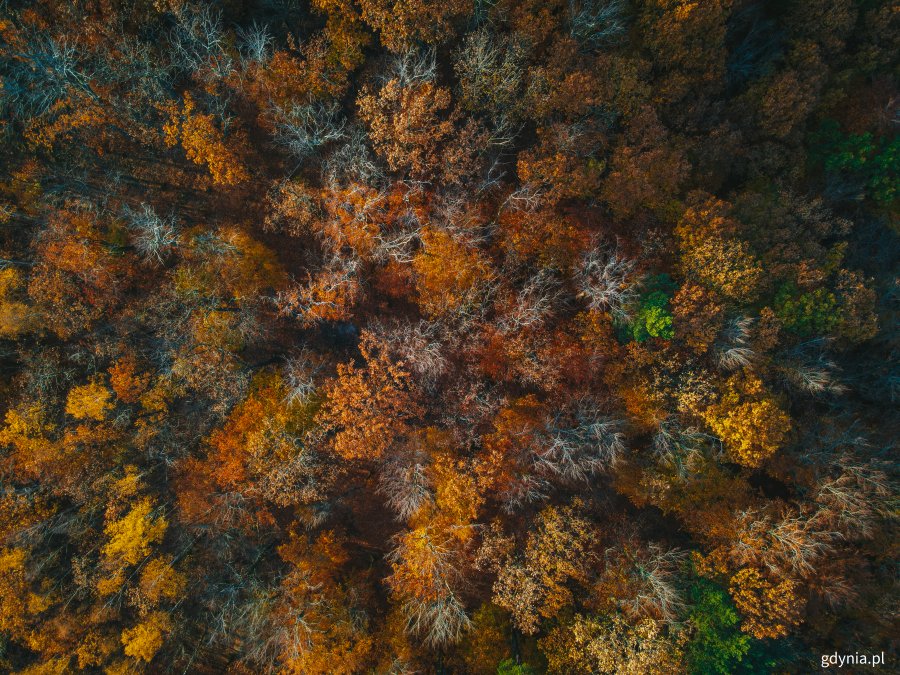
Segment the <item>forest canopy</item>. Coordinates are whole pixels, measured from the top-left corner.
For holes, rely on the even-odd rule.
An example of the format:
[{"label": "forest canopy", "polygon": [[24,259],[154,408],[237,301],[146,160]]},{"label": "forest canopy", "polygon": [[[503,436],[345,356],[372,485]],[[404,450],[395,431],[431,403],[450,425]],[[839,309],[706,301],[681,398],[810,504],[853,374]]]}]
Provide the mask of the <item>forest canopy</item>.
[{"label": "forest canopy", "polygon": [[877,656],[896,667],[897,616],[898,254],[900,8],[887,0],[2,0],[0,15],[0,671],[28,675],[161,673],[604,674],[808,673],[823,667],[822,654]]}]

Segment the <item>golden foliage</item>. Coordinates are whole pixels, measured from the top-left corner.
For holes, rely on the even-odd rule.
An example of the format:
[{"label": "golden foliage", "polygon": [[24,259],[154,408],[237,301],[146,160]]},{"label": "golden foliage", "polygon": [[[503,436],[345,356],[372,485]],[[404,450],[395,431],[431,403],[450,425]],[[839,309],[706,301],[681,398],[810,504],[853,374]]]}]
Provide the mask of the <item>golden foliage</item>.
[{"label": "golden foliage", "polygon": [[150,560],[141,571],[139,586],[141,597],[153,607],[163,601],[175,601],[181,597],[187,582],[185,575],[174,569],[172,557],[157,557]]},{"label": "golden foliage", "polygon": [[426,313],[435,317],[473,309],[493,279],[493,273],[489,263],[476,248],[459,241],[446,231],[427,226],[422,233],[423,247],[412,262],[419,304]]},{"label": "golden foliage", "polygon": [[741,627],[743,631],[759,639],[776,638],[787,636],[791,628],[800,622],[801,601],[796,592],[796,584],[788,578],[774,583],[765,578],[757,569],[748,567],[739,571],[731,578],[730,591],[736,607],[744,617]]},{"label": "golden foliage", "polygon": [[523,559],[507,561],[501,568],[494,586],[494,603],[510,612],[517,626],[526,634],[534,634],[538,629],[540,618],[552,618],[573,601],[573,583],[587,584],[589,569],[593,559],[593,548],[600,543],[594,524],[578,514],[576,506],[548,507],[541,511],[535,527],[529,534]]},{"label": "golden foliage", "polygon": [[95,379],[89,383],[73,387],[68,394],[65,407],[66,413],[78,419],[86,419],[96,421],[103,421],[113,406],[111,392],[100,380]]},{"label": "golden foliage", "polygon": [[168,527],[168,521],[162,516],[153,516],[154,506],[151,498],[145,497],[137,502],[122,518],[107,523],[104,529],[108,541],[103,547],[103,555],[114,565],[128,565],[138,563],[152,551],[152,545],[161,541]]},{"label": "golden foliage", "polygon": [[215,124],[213,115],[199,112],[196,103],[190,93],[184,92],[182,106],[172,105],[168,108],[169,120],[164,127],[164,139],[167,146],[171,147],[180,144],[191,161],[208,169],[215,184],[226,186],[236,185],[249,179],[249,174],[242,161],[243,149],[241,139],[230,138],[230,145]]},{"label": "golden foliage", "polygon": [[22,333],[32,330],[36,327],[37,314],[24,300],[24,280],[20,271],[12,267],[0,270],[0,337],[9,338],[14,338]]},{"label": "golden foliage", "polygon": [[751,252],[748,244],[737,237],[738,224],[729,216],[729,204],[710,196],[696,196],[694,204],[685,210],[675,230],[681,251],[681,267],[684,274],[717,291],[727,298],[738,301],[749,302],[756,298],[763,282],[763,269],[756,257]]},{"label": "golden foliage", "polygon": [[683,641],[666,635],[662,624],[650,619],[644,619],[632,626],[619,614],[607,619],[592,618],[579,614],[569,623],[555,628],[538,643],[548,659],[548,672],[569,674],[584,673],[607,673],[611,675],[664,675],[686,672],[683,662],[681,648]]},{"label": "golden foliage", "polygon": [[738,373],[730,378],[718,403],[706,409],[702,414],[712,430],[725,444],[735,462],[750,467],[756,467],[783,446],[791,430],[791,420],[778,406],[772,396],[765,391],[762,381],[751,373]]},{"label": "golden foliage", "polygon": [[159,611],[151,614],[135,626],[122,631],[121,640],[124,647],[124,653],[128,656],[149,663],[160,649],[165,641],[167,635],[172,629],[172,623],[167,613]]}]

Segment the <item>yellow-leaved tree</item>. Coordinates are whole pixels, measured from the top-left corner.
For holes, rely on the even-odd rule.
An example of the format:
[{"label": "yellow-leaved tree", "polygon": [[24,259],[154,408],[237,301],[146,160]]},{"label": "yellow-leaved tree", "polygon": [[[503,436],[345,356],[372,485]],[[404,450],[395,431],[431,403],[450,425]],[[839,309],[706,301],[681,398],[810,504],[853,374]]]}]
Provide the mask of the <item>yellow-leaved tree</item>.
[{"label": "yellow-leaved tree", "polygon": [[145,497],[140,500],[120,519],[107,523],[104,529],[109,541],[103,546],[103,553],[109,561],[123,565],[136,564],[152,552],[152,545],[161,541],[168,526],[167,520],[162,515],[154,516],[154,506],[151,497]]},{"label": "yellow-leaved tree", "polygon": [[231,137],[227,143],[223,134],[215,124],[213,115],[200,112],[193,97],[185,91],[182,105],[172,104],[168,107],[169,120],[164,126],[164,139],[167,146],[172,147],[180,144],[191,161],[208,169],[215,185],[232,186],[247,180],[249,176],[241,158],[243,142],[239,137]]},{"label": "yellow-leaved tree", "polygon": [[96,378],[87,384],[73,387],[69,392],[65,409],[67,414],[81,420],[103,421],[109,411],[113,406],[111,391]]},{"label": "yellow-leaved tree", "polygon": [[122,631],[121,640],[124,647],[124,653],[128,656],[149,663],[163,645],[167,634],[172,630],[172,624],[166,612],[158,611],[152,613],[135,626]]},{"label": "yellow-leaved tree", "polygon": [[782,411],[772,396],[765,389],[761,380],[750,372],[736,374],[728,380],[725,391],[717,403],[705,409],[703,416],[712,430],[724,443],[734,461],[744,466],[757,467],[786,443],[791,427],[790,417]]}]

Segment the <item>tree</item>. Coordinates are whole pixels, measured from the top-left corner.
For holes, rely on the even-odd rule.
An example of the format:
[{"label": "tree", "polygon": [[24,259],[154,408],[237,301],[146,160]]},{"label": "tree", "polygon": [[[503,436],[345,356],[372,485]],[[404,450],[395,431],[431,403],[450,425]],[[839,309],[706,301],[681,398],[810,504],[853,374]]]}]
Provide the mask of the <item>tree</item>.
[{"label": "tree", "polygon": [[714,673],[726,674],[734,671],[750,648],[750,638],[737,630],[740,619],[727,593],[709,580],[698,579],[690,588],[689,593],[692,605],[688,613],[688,617],[693,633],[685,648],[686,661],[693,672]]},{"label": "tree", "polygon": [[492,604],[484,604],[472,614],[472,627],[462,642],[463,659],[467,672],[471,672],[475,675],[496,675],[497,672],[502,672],[503,663],[512,663],[508,641],[511,627],[505,612]]},{"label": "tree", "polygon": [[636,297],[635,288],[639,280],[636,274],[636,263],[623,255],[619,250],[601,246],[597,246],[584,254],[578,271],[579,297],[584,298],[590,310],[609,312],[618,317],[624,317],[626,310]]},{"label": "tree", "polygon": [[663,216],[668,216],[676,206],[675,201],[686,176],[688,165],[678,144],[672,139],[652,108],[645,106],[630,120],[627,133],[614,150],[609,162],[610,170],[603,182],[601,194],[618,219],[632,219],[645,209]]},{"label": "tree", "polygon": [[331,266],[323,268],[316,277],[311,275],[308,284],[289,287],[278,294],[275,299],[280,315],[297,317],[303,323],[307,325],[328,321],[345,321],[351,319],[353,307],[362,295],[362,291],[356,270],[358,266],[356,261],[344,261],[336,256]]},{"label": "tree", "polygon": [[428,43],[440,42],[451,31],[452,21],[471,12],[470,4],[464,0],[452,0],[439,6],[420,0],[360,0],[360,5],[363,19],[374,29],[378,31],[382,44],[393,52],[401,52],[409,48],[417,41]]},{"label": "tree", "polygon": [[214,184],[226,186],[232,186],[250,179],[242,160],[244,141],[239,136],[230,139],[231,145],[227,144],[223,134],[215,125],[213,115],[199,112],[195,101],[190,93],[185,91],[181,107],[174,103],[170,104],[167,110],[170,119],[163,128],[166,146],[171,147],[180,144],[186,152],[188,158],[196,164],[208,168]]},{"label": "tree", "polygon": [[24,548],[5,547],[0,550],[0,624],[0,629],[13,640],[30,647],[39,647],[40,641],[37,635],[32,635],[32,623],[50,604],[47,597],[43,594],[32,591],[27,569],[28,553]]},{"label": "tree", "polygon": [[366,368],[357,368],[352,362],[338,365],[337,377],[325,384],[324,392],[326,399],[318,418],[323,427],[333,433],[331,448],[344,459],[380,459],[393,444],[409,432],[409,422],[417,417],[422,411],[402,363],[392,363],[374,335],[366,331],[361,336],[360,349]]},{"label": "tree", "polygon": [[419,303],[425,313],[431,316],[462,314],[476,310],[479,302],[488,291],[494,276],[489,263],[477,248],[455,238],[449,232],[427,226],[422,232],[423,247],[413,260],[412,265],[416,276],[415,280]]},{"label": "tree", "polygon": [[665,634],[661,625],[651,619],[645,619],[631,626],[618,614],[608,618],[593,617],[578,614],[569,622],[556,628],[538,642],[548,661],[549,673],[577,673],[581,672],[660,675],[664,673],[683,673],[681,639],[673,639]]},{"label": "tree", "polygon": [[376,152],[385,160],[392,171],[408,173],[412,179],[427,180],[438,172],[441,162],[441,147],[453,135],[455,118],[451,111],[451,97],[449,89],[436,85],[433,57],[408,54],[400,59],[395,67],[396,75],[385,83],[375,92],[368,88],[363,89],[357,101],[360,117],[368,125],[370,139]]},{"label": "tree", "polygon": [[492,431],[483,435],[483,455],[476,464],[476,472],[486,494],[495,494],[511,511],[524,503],[538,500],[543,496],[541,486],[528,475],[528,461],[539,441],[543,414],[543,407],[533,394],[505,403],[492,419]]},{"label": "tree", "polygon": [[789,629],[800,622],[801,606],[796,593],[796,584],[790,579],[774,582],[767,579],[756,569],[747,567],[737,572],[731,579],[730,590],[734,603],[743,616],[741,627],[743,631],[759,639],[783,637],[788,634]]},{"label": "tree", "polygon": [[139,603],[142,607],[154,607],[163,602],[173,603],[182,598],[187,582],[187,577],[174,568],[174,561],[170,556],[153,558],[142,568],[138,585]]},{"label": "tree", "polygon": [[665,340],[671,340],[675,335],[673,317],[668,308],[671,299],[662,289],[649,292],[641,299],[639,309],[631,327],[633,336],[636,341],[642,342],[650,338],[659,338]]},{"label": "tree", "polygon": [[684,598],[679,586],[679,568],[685,557],[684,553],[676,549],[667,549],[656,543],[642,545],[625,538],[621,543],[605,551],[605,568],[600,575],[595,592],[601,606],[607,603],[633,621],[648,617],[661,621],[673,622],[684,607]]},{"label": "tree", "polygon": [[110,391],[101,381],[95,380],[85,385],[73,387],[68,394],[66,405],[66,413],[78,419],[88,419],[96,421],[103,421],[112,407]]},{"label": "tree", "polygon": [[264,638],[272,641],[281,667],[287,672],[324,674],[329,673],[350,674],[364,669],[369,660],[374,644],[368,630],[368,613],[364,604],[365,588],[359,579],[347,569],[349,555],[342,537],[334,531],[324,531],[314,537],[308,537],[292,532],[288,540],[279,547],[279,555],[289,567],[289,573],[282,579],[280,591],[266,621]]},{"label": "tree", "polygon": [[172,624],[168,614],[164,612],[154,612],[145,619],[133,627],[123,630],[121,640],[124,647],[124,653],[128,656],[148,663],[152,661],[163,645],[167,635],[172,629]]},{"label": "tree", "polygon": [[271,517],[262,503],[269,501],[283,507],[313,502],[322,497],[329,480],[329,472],[320,466],[313,448],[304,443],[321,402],[313,395],[301,400],[291,397],[287,384],[278,372],[264,371],[257,375],[251,385],[249,395],[232,410],[222,426],[211,433],[208,439],[210,450],[206,460],[207,468],[216,484],[229,493],[256,500],[258,515],[264,519]]},{"label": "tree", "polygon": [[460,596],[458,587],[461,581],[459,565],[459,541],[443,528],[424,525],[399,535],[396,546],[389,556],[392,566],[392,572],[387,581],[393,592],[401,600],[408,633],[420,636],[428,645],[437,646],[458,642],[464,633],[471,625]]},{"label": "tree", "polygon": [[693,90],[715,92],[721,85],[725,71],[727,54],[726,43],[726,23],[730,13],[732,3],[728,0],[714,0],[704,3],[692,2],[688,0],[647,0],[643,5],[640,21],[645,43],[653,51],[654,61],[665,65],[666,76],[662,78],[662,88],[658,96],[666,102],[676,102]]},{"label": "tree", "polygon": [[774,399],[766,392],[760,379],[751,373],[733,375],[726,385],[726,389],[718,403],[706,409],[703,414],[711,429],[723,440],[734,461],[745,466],[755,467],[772,455],[786,442],[791,426],[791,420],[778,406]]},{"label": "tree", "polygon": [[456,55],[454,66],[459,82],[460,93],[459,97],[460,105],[467,110],[484,113],[490,120],[492,130],[492,142],[502,146],[510,143],[527,112],[524,103],[526,47],[522,40],[490,31],[487,27],[482,27],[466,36]]},{"label": "tree", "polygon": [[517,175],[523,186],[511,199],[535,202],[552,206],[565,199],[572,198],[588,198],[596,192],[600,184],[600,178],[604,163],[596,157],[603,146],[603,140],[596,131],[584,125],[555,123],[538,129],[539,144],[519,154],[516,165]]},{"label": "tree", "polygon": [[535,211],[508,209],[500,213],[499,224],[504,247],[511,256],[524,260],[536,259],[539,265],[562,270],[571,269],[587,246],[588,236],[584,229],[574,219],[565,217],[550,209]]},{"label": "tree", "polygon": [[763,270],[746,242],[737,237],[738,225],[729,215],[729,205],[710,196],[696,195],[691,205],[684,212],[675,230],[681,252],[680,266],[684,274],[713,289],[727,298],[742,302],[752,301],[758,294],[763,281]]},{"label": "tree", "polygon": [[507,559],[501,562],[494,588],[494,603],[510,612],[517,627],[528,635],[537,632],[540,618],[554,618],[573,601],[572,584],[587,584],[598,536],[592,523],[577,513],[578,504],[564,507],[547,507],[539,514],[535,527],[529,535],[523,556]]},{"label": "tree", "polygon": [[66,458],[66,452],[59,438],[57,425],[51,421],[47,408],[39,403],[25,401],[18,406],[7,410],[5,417],[6,426],[0,432],[0,442],[12,449],[11,456],[13,468],[19,476],[27,480],[36,480],[44,475],[51,475],[58,471],[60,465]]},{"label": "tree", "polygon": [[140,365],[137,359],[133,354],[127,353],[110,366],[108,370],[110,386],[121,402],[132,404],[137,403],[149,387],[151,374],[140,371]]},{"label": "tree", "polygon": [[686,343],[690,348],[701,354],[707,352],[722,328],[725,320],[725,307],[720,296],[713,290],[692,282],[688,282],[679,288],[672,300],[675,336]]},{"label": "tree", "polygon": [[115,569],[125,565],[137,564],[151,553],[153,545],[161,541],[168,527],[168,521],[162,515],[154,515],[155,508],[151,498],[145,497],[136,502],[125,515],[106,524],[104,531],[108,539],[102,550],[104,555]]},{"label": "tree", "polygon": [[20,271],[12,267],[0,270],[0,337],[14,338],[22,333],[37,329],[39,314],[28,303],[24,292],[25,288],[24,280]]},{"label": "tree", "polygon": [[313,5],[317,10],[327,16],[324,34],[330,45],[329,53],[332,60],[336,60],[345,70],[353,70],[364,61],[363,49],[371,43],[371,35],[365,28],[360,11],[349,0],[314,0]]},{"label": "tree", "polygon": [[37,264],[32,267],[28,285],[28,296],[40,308],[50,330],[65,338],[87,329],[105,313],[117,306],[123,292],[128,288],[125,260],[115,252],[113,225],[110,220],[97,213],[90,204],[74,201],[50,212],[47,227],[36,243]]}]

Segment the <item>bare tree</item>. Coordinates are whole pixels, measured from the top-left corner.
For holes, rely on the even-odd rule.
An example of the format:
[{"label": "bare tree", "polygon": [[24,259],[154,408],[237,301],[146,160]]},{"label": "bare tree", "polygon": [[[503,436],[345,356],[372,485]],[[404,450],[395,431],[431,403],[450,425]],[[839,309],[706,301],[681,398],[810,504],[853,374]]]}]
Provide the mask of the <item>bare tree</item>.
[{"label": "bare tree", "polygon": [[542,476],[524,471],[518,475],[514,481],[499,493],[498,498],[504,512],[511,515],[516,513],[524,506],[544,501],[549,498],[552,485]]},{"label": "bare tree", "polygon": [[255,64],[263,64],[268,61],[272,47],[273,39],[266,26],[254,22],[250,27],[239,27],[236,31],[239,47],[244,65]]},{"label": "bare tree", "polygon": [[5,69],[9,73],[4,79],[1,106],[15,116],[23,118],[40,117],[50,113],[56,103],[63,99],[71,92],[78,92],[96,100],[100,99],[90,84],[96,74],[87,65],[87,61],[74,44],[41,34],[34,34],[22,45],[5,52]]},{"label": "bare tree", "polygon": [[683,598],[677,587],[677,575],[680,567],[687,555],[684,551],[676,549],[666,550],[656,543],[649,543],[644,554],[634,558],[634,573],[639,582],[639,590],[632,601],[635,614],[640,614],[648,609],[655,610],[663,620],[670,621],[674,620],[684,605]]},{"label": "bare tree", "polygon": [[587,300],[589,308],[595,310],[610,311],[615,317],[626,318],[628,306],[636,300],[638,280],[635,275],[636,262],[623,256],[618,248],[600,247],[594,246],[582,259],[577,278],[580,290],[579,297]]},{"label": "bare tree", "polygon": [[433,49],[412,49],[398,55],[393,61],[384,79],[397,79],[401,87],[407,87],[414,84],[435,81],[437,77],[436,56]]},{"label": "bare tree", "polygon": [[511,310],[502,315],[497,324],[500,331],[504,333],[514,332],[522,329],[540,326],[546,321],[559,302],[562,296],[562,290],[559,281],[550,269],[544,268],[528,279],[518,293]]},{"label": "bare tree", "polygon": [[878,466],[860,461],[849,454],[840,457],[835,464],[837,475],[828,477],[819,482],[814,495],[815,501],[819,506],[814,518],[819,528],[834,528],[849,540],[871,537],[879,520],[896,519],[896,489],[885,472]]},{"label": "bare tree", "polygon": [[378,183],[382,176],[382,172],[374,158],[368,144],[368,136],[364,130],[357,126],[351,126],[344,134],[337,144],[336,148],[323,160],[321,172],[324,184],[337,185],[347,182],[357,182],[369,185]]},{"label": "bare tree", "polygon": [[176,67],[191,74],[196,74],[205,80],[224,79],[234,71],[234,64],[229,52],[221,25],[221,12],[212,5],[204,5],[184,4],[175,15],[177,23],[171,34],[172,60]]},{"label": "bare tree", "polygon": [[389,507],[394,510],[397,515],[398,520],[407,520],[417,512],[421,506],[432,499],[431,488],[431,482],[427,474],[427,465],[418,457],[394,457],[384,465],[380,477],[378,491],[385,496]]},{"label": "bare tree", "polygon": [[794,510],[777,518],[751,510],[738,514],[737,536],[730,546],[730,555],[736,564],[766,567],[775,575],[809,577],[815,572],[817,563],[825,556],[833,551],[833,543],[841,536],[836,531],[828,529],[822,530],[814,526],[816,521],[807,510]]},{"label": "bare tree", "polygon": [[292,316],[310,325],[325,320],[337,320],[345,317],[361,292],[357,272],[359,262],[354,258],[334,256],[317,275],[310,274],[307,284],[297,284],[278,293],[273,300],[280,316]]},{"label": "bare tree", "polygon": [[178,243],[177,224],[174,215],[162,218],[147,204],[143,202],[137,210],[126,205],[123,209],[123,214],[133,235],[133,242],[138,254],[147,261],[156,264],[163,264],[167,255]]},{"label": "bare tree", "polygon": [[426,602],[421,602],[417,600],[410,600],[403,604],[403,610],[407,617],[407,631],[417,635],[423,635],[426,643],[432,646],[451,644],[459,641],[464,633],[469,630],[472,624],[466,613],[465,608],[458,596],[452,593],[438,599]]},{"label": "bare tree", "polygon": [[673,469],[679,477],[686,478],[700,468],[709,447],[714,447],[720,455],[722,451],[721,441],[692,427],[682,428],[677,418],[671,417],[661,423],[653,438],[652,447],[653,453],[663,465]]},{"label": "bare tree", "polygon": [[735,370],[750,364],[755,358],[755,352],[749,347],[750,331],[754,322],[753,318],[743,317],[736,317],[728,322],[715,345],[714,350],[719,366],[727,370]]},{"label": "bare tree", "polygon": [[429,646],[438,646],[458,641],[471,624],[459,595],[454,588],[462,579],[459,552],[456,544],[448,534],[429,527],[425,527],[399,536],[397,545],[388,556],[395,572],[387,579],[388,583],[403,600],[402,609],[407,621],[407,632],[421,636]]},{"label": "bare tree", "polygon": [[303,404],[316,392],[316,376],[323,370],[324,366],[321,359],[310,350],[304,347],[297,352],[288,357],[284,367],[284,376],[288,389],[287,402]]},{"label": "bare tree", "polygon": [[819,395],[828,393],[839,394],[846,391],[846,387],[836,380],[837,365],[825,355],[829,340],[823,338],[806,342],[793,348],[789,351],[780,367],[780,371],[785,381],[799,390],[812,395]]},{"label": "bare tree", "polygon": [[548,187],[532,182],[524,182],[508,196],[504,204],[509,206],[514,209],[525,211],[536,211],[546,203],[549,192]]},{"label": "bare tree", "polygon": [[584,481],[596,474],[614,466],[626,450],[625,439],[620,422],[604,415],[596,404],[589,400],[579,400],[572,410],[558,414],[549,424],[534,457],[534,464],[539,473],[552,476],[558,476],[570,481]]},{"label": "bare tree", "polygon": [[446,370],[448,363],[444,355],[445,347],[441,338],[439,325],[425,320],[414,323],[396,321],[390,323],[376,322],[370,327],[372,331],[386,347],[396,360],[402,362],[421,384],[428,388],[433,387]]},{"label": "bare tree", "polygon": [[316,154],[327,144],[343,139],[346,135],[345,122],[342,118],[340,105],[335,101],[328,105],[319,103],[310,105],[294,106],[286,110],[274,107],[270,113],[274,121],[276,142],[283,146],[295,159],[302,160]]},{"label": "bare tree", "polygon": [[514,38],[496,34],[483,25],[465,37],[463,44],[456,53],[454,66],[459,83],[460,99],[463,106],[471,110],[485,113],[490,122],[491,144],[500,147],[511,145],[522,126],[526,59],[527,55],[524,45]]},{"label": "bare tree", "polygon": [[570,34],[582,44],[591,47],[598,47],[614,41],[624,35],[627,29],[625,18],[626,4],[620,0],[569,0],[569,26]]}]

